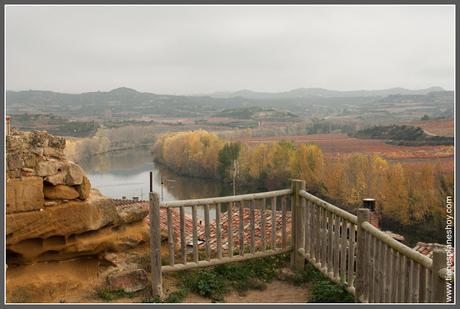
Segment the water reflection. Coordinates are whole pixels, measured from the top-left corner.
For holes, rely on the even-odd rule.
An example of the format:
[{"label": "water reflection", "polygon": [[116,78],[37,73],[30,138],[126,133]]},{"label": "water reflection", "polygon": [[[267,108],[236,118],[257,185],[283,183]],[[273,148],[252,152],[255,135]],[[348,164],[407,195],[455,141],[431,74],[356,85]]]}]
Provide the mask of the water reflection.
[{"label": "water reflection", "polygon": [[161,177],[168,179],[163,186],[163,200],[191,199],[220,196],[225,193],[221,189],[219,183],[215,181],[180,176],[162,166],[158,165],[153,162],[153,158],[148,147],[113,152],[94,156],[85,160],[78,162],[86,172],[93,186],[99,189],[104,195],[115,198],[121,198],[125,195],[128,199],[136,196],[142,199],[148,199],[149,185],[149,172],[153,170],[153,190],[161,195]]}]

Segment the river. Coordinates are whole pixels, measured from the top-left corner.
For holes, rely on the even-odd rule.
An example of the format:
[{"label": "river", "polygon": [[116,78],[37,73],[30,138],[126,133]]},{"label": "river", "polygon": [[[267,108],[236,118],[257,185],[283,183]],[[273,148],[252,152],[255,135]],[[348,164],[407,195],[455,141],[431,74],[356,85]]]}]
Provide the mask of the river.
[{"label": "river", "polygon": [[[149,184],[149,172],[153,171],[153,191],[158,193],[164,201],[201,198],[210,197],[221,196],[222,187],[218,181],[194,178],[181,176],[172,172],[163,166],[155,163],[149,147],[142,147],[133,149],[117,151],[93,156],[78,163],[85,171],[93,187],[97,188],[105,195],[114,198],[120,198],[125,197],[129,199],[136,197],[143,199],[148,200]],[[165,179],[162,191],[161,180],[162,176]]]}]

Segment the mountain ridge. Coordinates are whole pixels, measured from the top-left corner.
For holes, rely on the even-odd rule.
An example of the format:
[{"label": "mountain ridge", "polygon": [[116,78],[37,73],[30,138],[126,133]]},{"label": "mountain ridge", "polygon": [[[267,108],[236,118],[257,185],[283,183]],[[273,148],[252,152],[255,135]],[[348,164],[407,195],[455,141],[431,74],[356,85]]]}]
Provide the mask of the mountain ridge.
[{"label": "mountain ridge", "polygon": [[217,92],[206,94],[211,97],[220,98],[243,97],[253,99],[297,98],[302,97],[361,97],[384,96],[401,94],[399,95],[408,95],[427,94],[431,92],[444,91],[446,90],[441,87],[437,86],[418,89],[409,89],[401,87],[397,87],[377,90],[350,90],[344,91],[321,88],[298,88],[282,92],[261,92],[244,89],[232,92]]}]

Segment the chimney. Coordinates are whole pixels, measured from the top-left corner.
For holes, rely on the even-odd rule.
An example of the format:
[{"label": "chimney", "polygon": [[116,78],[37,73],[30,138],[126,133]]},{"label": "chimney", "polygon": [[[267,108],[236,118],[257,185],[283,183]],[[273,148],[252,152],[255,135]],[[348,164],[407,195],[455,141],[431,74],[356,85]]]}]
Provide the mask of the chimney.
[{"label": "chimney", "polygon": [[5,129],[6,131],[5,135],[8,136],[10,135],[11,118],[8,114],[6,117]]},{"label": "chimney", "polygon": [[363,200],[363,208],[366,208],[370,210],[370,215],[369,222],[374,226],[377,228],[380,228],[379,224],[380,218],[380,216],[376,211],[375,203],[376,205],[375,199],[370,198],[366,198],[364,199]]}]

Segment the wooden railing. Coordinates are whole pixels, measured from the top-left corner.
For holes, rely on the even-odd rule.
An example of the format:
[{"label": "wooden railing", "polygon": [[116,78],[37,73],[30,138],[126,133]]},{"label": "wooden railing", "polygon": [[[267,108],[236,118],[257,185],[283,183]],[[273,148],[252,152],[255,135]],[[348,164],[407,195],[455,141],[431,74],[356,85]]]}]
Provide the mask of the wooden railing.
[{"label": "wooden railing", "polygon": [[[331,280],[341,285],[360,302],[381,303],[418,303],[425,302],[446,303],[446,252],[439,250],[434,252],[433,260],[397,241],[369,223],[369,209],[359,208],[357,217],[305,191],[305,181],[293,180],[290,189],[261,193],[213,198],[166,202],[160,203],[157,194],[150,193],[150,212],[152,259],[151,258],[153,292],[158,295],[162,294],[161,283],[162,273],[214,265],[283,253],[292,251],[292,267],[299,270],[305,269],[305,259]],[[161,265],[161,244],[160,217],[161,211],[167,211],[168,265]],[[204,248],[200,248],[198,241],[198,224],[197,207],[204,207]],[[186,208],[191,208],[192,226],[192,246],[189,254],[185,225]],[[179,235],[174,235],[173,217],[179,212],[180,219]],[[211,209],[215,210],[215,220],[210,220]],[[222,228],[222,219],[226,219],[224,232]],[[261,228],[256,230],[256,217]],[[222,206],[226,206],[226,211],[222,214]],[[244,215],[249,213],[249,219]]]},{"label": "wooden railing", "polygon": [[[160,203],[157,193],[150,193],[150,223],[152,255],[151,261],[152,277],[152,285],[154,294],[161,295],[162,291],[161,285],[162,273],[209,266],[267,256],[292,251],[291,239],[289,223],[291,216],[291,206],[287,204],[292,198],[292,189],[285,189],[276,191],[252,194],[212,198],[164,202]],[[160,219],[162,211],[166,211],[168,248],[168,265],[161,265],[161,240]],[[197,207],[203,207],[204,215],[204,248],[200,249],[198,236],[199,230]],[[192,253],[188,252],[189,244],[187,240],[186,221],[186,213],[191,213],[192,226],[190,231],[192,235],[191,248]],[[179,212],[179,229],[173,227],[173,217]],[[215,210],[215,220],[210,220],[210,211]],[[224,231],[221,221],[226,218]],[[234,224],[234,217],[238,218],[238,225]],[[174,230],[179,230],[179,235],[174,235]],[[225,213],[222,213],[222,206],[226,207]],[[271,229],[266,229],[267,225],[271,225]],[[215,232],[212,236],[211,229]],[[256,230],[257,225],[261,228]],[[213,249],[210,244],[214,244]]]}]

